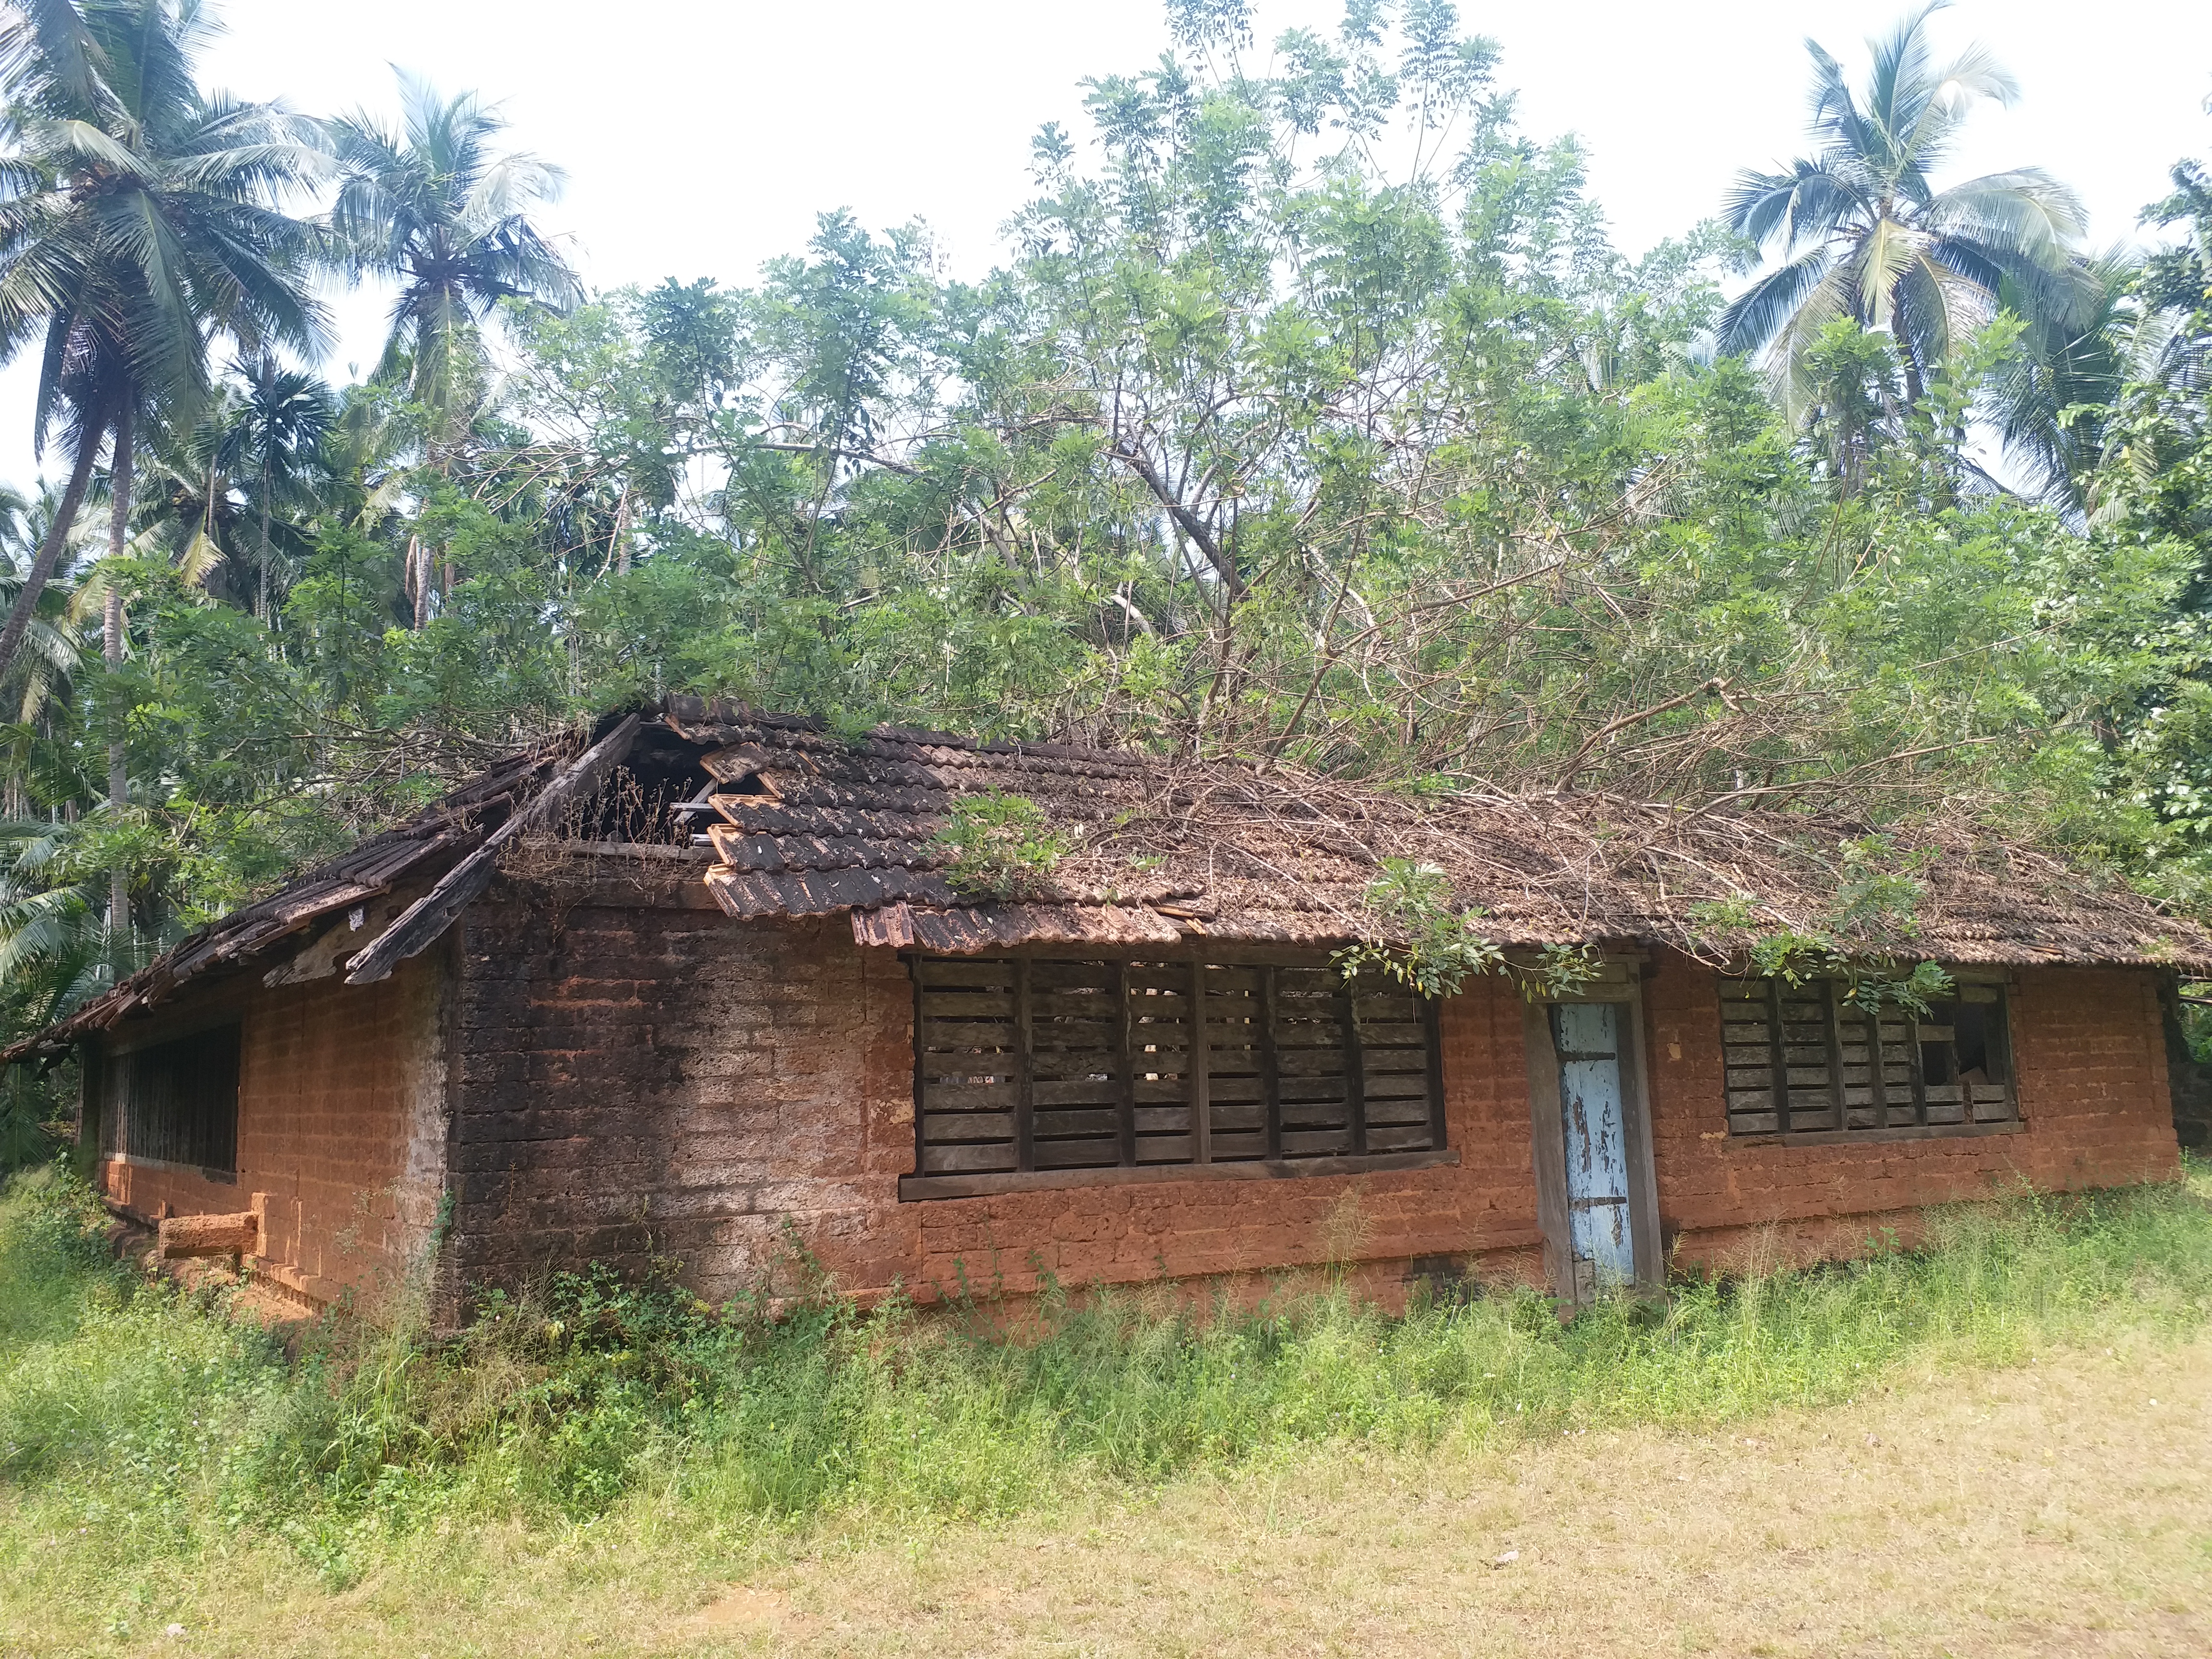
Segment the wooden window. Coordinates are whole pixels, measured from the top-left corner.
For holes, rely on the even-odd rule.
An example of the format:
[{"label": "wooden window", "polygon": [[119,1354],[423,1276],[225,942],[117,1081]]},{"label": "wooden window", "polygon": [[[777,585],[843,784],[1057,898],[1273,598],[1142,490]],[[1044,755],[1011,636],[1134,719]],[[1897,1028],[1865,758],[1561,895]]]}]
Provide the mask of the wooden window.
[{"label": "wooden window", "polygon": [[2003,992],[1993,985],[1961,984],[1952,999],[1932,1003],[1925,1014],[1887,1003],[1875,1013],[1864,1010],[1832,981],[1815,980],[1796,986],[1769,979],[1723,979],[1719,983],[1729,1131],[1735,1134],[1831,1135],[1844,1139],[1863,1132],[1972,1133],[2018,1121]]},{"label": "wooden window", "polygon": [[234,1024],[111,1056],[103,1069],[102,1152],[111,1157],[222,1173],[235,1173],[240,1029]]},{"label": "wooden window", "polygon": [[1323,957],[1292,963],[1226,960],[1066,960],[1014,956],[1007,958],[916,958],[916,1172],[902,1188],[908,1197],[994,1188],[933,1178],[1037,1175],[1048,1172],[1216,1170],[1229,1174],[1370,1167],[1443,1152],[1444,1137],[1434,1005],[1399,987],[1364,982],[1349,988]]}]

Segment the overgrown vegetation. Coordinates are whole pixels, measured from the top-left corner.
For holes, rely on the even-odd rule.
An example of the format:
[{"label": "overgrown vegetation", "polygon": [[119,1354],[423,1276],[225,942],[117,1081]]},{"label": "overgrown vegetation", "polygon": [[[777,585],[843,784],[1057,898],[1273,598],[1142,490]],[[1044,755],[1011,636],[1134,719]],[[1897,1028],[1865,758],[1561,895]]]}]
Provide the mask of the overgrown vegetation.
[{"label": "overgrown vegetation", "polygon": [[1504,953],[1479,928],[1484,914],[1479,908],[1455,909],[1449,880],[1441,867],[1400,857],[1382,860],[1379,875],[1364,893],[1368,908],[1393,927],[1398,937],[1395,941],[1368,939],[1334,952],[1333,960],[1347,981],[1366,968],[1389,976],[1428,998],[1456,994],[1468,977],[1504,969]]},{"label": "overgrown vegetation", "polygon": [[[1054,1292],[1031,1310],[973,1299],[928,1316],[902,1302],[862,1312],[817,1280],[773,1304],[763,1294],[712,1309],[670,1284],[623,1285],[602,1272],[558,1278],[526,1297],[489,1297],[467,1329],[441,1341],[411,1321],[321,1325],[292,1362],[256,1324],[114,1265],[95,1237],[100,1217],[80,1190],[49,1174],[17,1180],[0,1204],[0,1558],[46,1531],[98,1534],[89,1547],[125,1557],[211,1549],[233,1531],[280,1534],[338,1583],[365,1570],[397,1536],[464,1516],[550,1520],[592,1515],[638,1498],[718,1518],[803,1527],[843,1511],[996,1515],[1334,1443],[1415,1449],[1640,1421],[1691,1426],[1862,1396],[1905,1361],[2002,1364],[2049,1344],[2194,1333],[2212,1319],[2212,1178],[2198,1170],[2187,1185],[2073,1198],[2005,1198],[1946,1212],[1922,1250],[1884,1247],[1851,1265],[1681,1281],[1666,1307],[1609,1304],[1565,1323],[1532,1291],[1449,1288],[1391,1318],[1333,1284],[1191,1310],[1164,1296]],[[1028,1321],[1016,1341],[1000,1334],[1008,1316]]]},{"label": "overgrown vegetation", "polygon": [[1902,854],[1887,835],[1873,835],[1839,845],[1835,895],[1809,915],[1782,919],[1748,892],[1689,907],[1692,928],[1719,954],[1746,960],[1758,975],[1798,986],[1815,978],[1834,978],[1845,998],[1871,1012],[1887,1004],[1925,1013],[1931,1000],[1950,994],[1951,976],[1936,962],[1911,960],[1920,936],[1919,905],[1926,892],[1918,877],[1931,854]]},{"label": "overgrown vegetation", "polygon": [[1386,857],[1379,861],[1380,875],[1364,892],[1364,905],[1389,928],[1389,937],[1370,937],[1333,952],[1331,961],[1347,982],[1366,970],[1395,980],[1427,998],[1455,995],[1471,975],[1494,973],[1508,975],[1531,998],[1573,995],[1600,975],[1600,953],[1593,947],[1555,943],[1512,961],[1480,928],[1485,913],[1478,907],[1455,908],[1451,884],[1441,867],[1405,858]]},{"label": "overgrown vegetation", "polygon": [[[1881,830],[1936,817],[2046,842],[2191,904],[2212,872],[2212,690],[2200,641],[2212,582],[2204,171],[2185,162],[2140,251],[2092,258],[2063,183],[2027,168],[1962,186],[1944,168],[1962,125],[2014,88],[1985,52],[1942,68],[1921,10],[1881,41],[1864,88],[1816,54],[1820,130],[1803,176],[1743,178],[1728,214],[1632,260],[1611,245],[1576,144],[1520,131],[1499,52],[1443,3],[1349,5],[1334,31],[1293,30],[1259,52],[1246,0],[1168,0],[1170,57],[1083,83],[1080,124],[1042,128],[998,265],[978,282],[947,280],[927,234],[825,213],[807,246],[764,268],[593,295],[536,228],[558,173],[502,152],[493,107],[406,83],[398,122],[221,107],[194,79],[210,13],[167,0],[0,7],[15,231],[0,237],[0,342],[65,364],[31,412],[70,461],[64,489],[0,500],[0,570],[21,645],[0,655],[0,1016],[13,1034],[77,1004],[161,945],[532,735],[665,690],[727,693],[858,729],[880,720],[1014,738],[1065,736],[1289,765],[1429,793],[1609,789],[1703,812],[1829,808]],[[312,266],[400,290],[390,350],[362,384],[332,391],[281,354],[315,334]],[[1009,805],[1001,822],[955,824],[955,874],[992,894],[1039,882],[1052,859]],[[1878,922],[1888,868],[1877,835],[1838,878]],[[1823,919],[1765,915],[1751,931],[1803,957],[1823,951]],[[128,225],[149,211],[189,233],[188,259],[149,263]],[[1887,286],[1850,276],[1871,246],[1901,261]],[[1755,240],[1778,263],[1727,306]],[[222,304],[223,259],[258,301]]]},{"label": "overgrown vegetation", "polygon": [[933,839],[932,850],[942,859],[945,874],[957,893],[1008,900],[1039,896],[1071,847],[1066,836],[1049,828],[1044,813],[1035,801],[1018,794],[991,792],[957,798]]}]

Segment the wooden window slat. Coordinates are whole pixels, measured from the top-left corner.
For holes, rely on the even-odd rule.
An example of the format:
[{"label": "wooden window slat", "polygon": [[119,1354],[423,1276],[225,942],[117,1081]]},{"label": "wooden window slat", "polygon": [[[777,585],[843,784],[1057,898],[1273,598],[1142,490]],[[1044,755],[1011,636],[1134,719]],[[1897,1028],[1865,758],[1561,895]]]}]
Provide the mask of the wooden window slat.
[{"label": "wooden window slat", "polygon": [[1391,987],[1346,987],[1324,957],[1308,966],[1204,956],[1165,962],[1059,960],[1037,957],[914,960],[916,1173],[952,1175],[1263,1161],[1296,1166],[1300,1160],[1443,1152],[1445,1130],[1437,1005]]},{"label": "wooden window slat", "polygon": [[1868,1088],[1872,1108],[1872,1127],[1880,1130],[1887,1128],[1887,1095],[1879,1013],[1862,1007],[1858,1010],[1863,1034],[1863,1044],[1867,1056]]},{"label": "wooden window slat", "polygon": [[1924,1018],[1891,1005],[1872,1012],[1848,1000],[1834,981],[1790,988],[1771,980],[1723,979],[1720,996],[1723,1103],[1730,1133],[1850,1139],[1855,1133],[1919,1129],[1967,1133],[2018,1121],[2020,1113],[2009,1064],[2010,1039],[2005,998],[1999,988],[1980,985],[1961,988],[1954,998],[1936,1001]]},{"label": "wooden window slat", "polygon": [[1189,1032],[1190,1061],[1187,1072],[1192,1139],[1192,1161],[1201,1164],[1212,1162],[1209,1059],[1206,1020],[1206,965],[1202,957],[1191,963],[1188,1028]]},{"label": "wooden window slat", "polygon": [[1832,982],[1822,981],[1820,985],[1826,1067],[1837,1128],[1848,1128],[1849,1103],[1845,1097],[1839,1008]]},{"label": "wooden window slat", "polygon": [[1120,1120],[1117,1129],[1116,1151],[1118,1164],[1127,1167],[1136,1164],[1136,1152],[1134,1073],[1133,1064],[1133,1021],[1129,990],[1129,964],[1125,962],[1115,963],[1116,1069]]},{"label": "wooden window slat", "polygon": [[100,1150],[107,1154],[228,1175],[235,1174],[241,1053],[241,1028],[234,1023],[108,1056],[100,1082],[105,1102],[100,1115]]},{"label": "wooden window slat", "polygon": [[1916,1126],[1926,1127],[1930,1121],[1919,1024],[1917,1018],[1908,1015],[1905,1022],[1905,1044]]},{"label": "wooden window slat", "polygon": [[1780,986],[1778,981],[1766,981],[1766,1004],[1772,1084],[1771,1101],[1776,1111],[1780,1129],[1786,1133],[1790,1127],[1790,1119],[1788,1068],[1785,1051]]},{"label": "wooden window slat", "polygon": [[1356,1155],[1367,1152],[1367,1132],[1365,1118],[1365,1063],[1358,1023],[1356,988],[1347,984],[1342,989],[1340,999],[1341,1037],[1343,1052],[1346,1118],[1350,1149]]},{"label": "wooden window slat", "polygon": [[[1035,1081],[1032,1033],[1030,964],[1025,958],[1014,963],[1014,1017],[1016,1031],[1017,1095],[1015,1111],[1016,1169],[1024,1171],[1035,1169],[1034,1097]],[[948,1033],[943,1033],[948,1041],[957,1041]]]},{"label": "wooden window slat", "polygon": [[1277,1041],[1276,989],[1278,969],[1270,963],[1261,968],[1259,976],[1259,1008],[1262,1097],[1266,1116],[1264,1154],[1270,1161],[1282,1158],[1282,1127],[1280,1079]]}]

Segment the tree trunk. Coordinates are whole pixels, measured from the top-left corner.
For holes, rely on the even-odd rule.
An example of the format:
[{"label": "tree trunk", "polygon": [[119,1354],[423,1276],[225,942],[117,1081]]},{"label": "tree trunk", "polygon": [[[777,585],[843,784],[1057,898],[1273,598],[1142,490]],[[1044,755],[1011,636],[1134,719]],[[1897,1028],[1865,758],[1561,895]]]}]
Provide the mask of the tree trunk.
[{"label": "tree trunk", "polygon": [[[132,480],[132,418],[128,395],[115,417],[109,553],[111,561],[118,562],[126,549]],[[111,704],[108,710],[108,799],[111,810],[118,818],[128,805],[127,756],[124,726],[119,709]],[[124,657],[123,619],[118,570],[111,569],[105,601],[103,635],[104,658],[111,675],[120,670]],[[119,861],[112,870],[108,924],[112,932],[120,936],[129,927],[128,867]]]},{"label": "tree trunk", "polygon": [[15,656],[45,586],[48,584],[82,505],[103,434],[96,427],[79,445],[63,498],[0,635],[0,678],[12,670]]},{"label": "tree trunk", "polygon": [[428,561],[417,534],[410,536],[405,553],[405,586],[412,605],[412,629],[421,632],[427,622],[431,575]]},{"label": "tree trunk", "polygon": [[258,616],[266,626],[269,617],[269,563],[270,550],[270,465],[264,455],[262,470],[259,510],[260,553],[258,576]]}]

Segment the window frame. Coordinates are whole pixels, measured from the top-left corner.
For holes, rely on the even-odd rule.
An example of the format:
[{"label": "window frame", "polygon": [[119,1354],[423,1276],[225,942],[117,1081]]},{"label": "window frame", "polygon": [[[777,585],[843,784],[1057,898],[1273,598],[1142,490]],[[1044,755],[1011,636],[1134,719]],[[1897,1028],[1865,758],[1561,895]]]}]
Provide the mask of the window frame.
[{"label": "window frame", "polygon": [[[193,1175],[219,1183],[234,1183],[239,1176],[239,1139],[244,1049],[243,1020],[233,1018],[100,1054],[100,1158],[104,1163]],[[193,1049],[200,1068],[193,1084],[192,1115],[185,1121],[132,1133],[140,1111],[177,1107],[177,1100],[137,1105],[143,1067],[174,1061]],[[218,1043],[223,1050],[212,1088],[207,1085],[204,1066],[209,1049]],[[133,1148],[137,1139],[149,1143],[145,1151]],[[215,1161],[227,1151],[228,1162]]]},{"label": "window frame", "polygon": [[[1957,1019],[1930,1018],[1893,1003],[1872,1018],[1847,1001],[1840,980],[1815,977],[1794,988],[1774,978],[1740,973],[1718,975],[1723,1112],[1729,1144],[1841,1145],[2017,1133],[2027,1128],[2014,1064],[2009,986],[2004,978],[1954,972],[1954,994],[1930,1001],[1931,1014],[1968,1002],[1996,1010],[1985,1047],[2002,1063],[2002,1074],[1930,1083],[1927,1061],[1930,1048],[1946,1049],[1955,1073]],[[1754,1062],[1736,1052],[1751,1045],[1732,1040],[1731,1006],[1759,1006],[1765,1024],[1765,1056]],[[1819,1002],[1819,1042],[1802,1039],[1802,1027],[1813,1022],[1786,1014]],[[1826,1098],[1816,1108],[1796,1103],[1816,1090]],[[1763,986],[1764,998],[1741,996],[1732,988]],[[1816,1121],[1801,1128],[1790,1121],[1800,1109]],[[1767,1076],[1753,1083],[1745,1073],[1762,1068]],[[1801,1041],[1790,1041],[1791,1026],[1800,1028]]]},{"label": "window frame", "polygon": [[[969,956],[904,951],[913,986],[914,1164],[897,1185],[902,1200],[983,1195],[1031,1189],[1146,1182],[1339,1175],[1458,1164],[1446,1137],[1438,1002],[1371,979],[1327,997],[1311,988],[1293,993],[1294,1012],[1281,1009],[1281,975],[1335,974],[1328,951],[1249,946],[1199,950],[1075,945],[1001,950]],[[938,966],[1009,981],[991,1019],[1012,1022],[1013,1043],[977,1052],[1013,1061],[1009,1072],[975,1070],[995,1088],[1012,1084],[1007,1103],[1013,1131],[975,1144],[981,1161],[1008,1161],[988,1149],[1012,1146],[1012,1168],[945,1170],[941,1154],[962,1143],[930,1134],[930,1086],[956,1074],[930,1072],[931,1022],[955,1018],[926,1007]],[[1113,1035],[1104,1048],[1060,1044],[1059,1053],[1097,1053],[1103,1064],[1049,1103],[1037,1100],[1036,1055],[1036,1011],[1056,988],[1035,982],[1040,970],[1079,971]],[[1333,1105],[1297,1088],[1278,1048],[1286,1018],[1310,1025],[1315,1004],[1333,1000],[1341,1045],[1342,1122],[1334,1127],[1304,1127],[1284,1113]],[[1362,1022],[1394,1027],[1394,1041],[1373,1045],[1398,1055],[1389,1121],[1370,1124],[1368,1056],[1358,1034]],[[1218,984],[1243,999],[1242,1023],[1251,1030],[1226,1066],[1216,1066]],[[1145,1047],[1169,1063],[1140,1077],[1131,1012],[1159,995],[1160,1047]],[[1114,1113],[1114,1126],[1057,1141],[1036,1138],[1040,1113]],[[1115,1160],[1040,1164],[1039,1158],[1089,1145],[1097,1152],[1110,1137]],[[1415,1020],[1376,1021],[1361,1009],[1382,996],[1413,1006]],[[1169,1141],[1188,1139],[1187,1155],[1143,1157],[1146,1138],[1156,1152]],[[1419,1045],[1405,1042],[1404,1027],[1418,1021]],[[1419,1075],[1418,1118],[1407,1083]],[[1319,1148],[1323,1135],[1342,1139],[1341,1149]],[[1325,1056],[1334,1046],[1326,1042],[1304,1051]],[[1232,1098],[1216,1101],[1217,1086],[1233,1090]],[[1402,1063],[1418,1046],[1418,1063]]]}]

